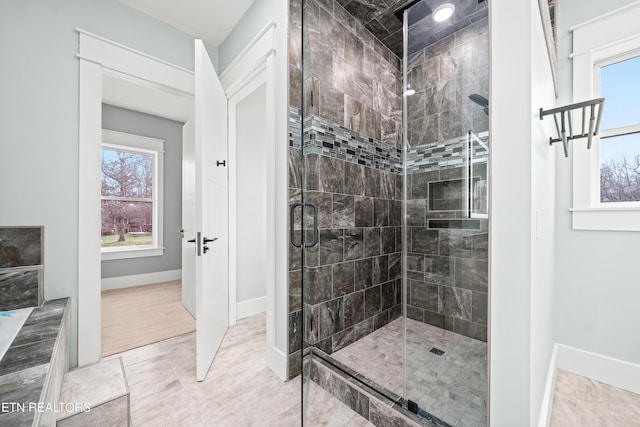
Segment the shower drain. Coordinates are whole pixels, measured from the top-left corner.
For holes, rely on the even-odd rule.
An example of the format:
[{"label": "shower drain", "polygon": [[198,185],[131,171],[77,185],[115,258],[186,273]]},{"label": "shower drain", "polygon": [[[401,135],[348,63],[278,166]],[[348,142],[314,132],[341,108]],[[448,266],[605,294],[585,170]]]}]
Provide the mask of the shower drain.
[{"label": "shower drain", "polygon": [[445,351],[441,350],[437,348],[434,347],[430,349],[430,352],[438,356],[441,356],[445,354]]}]

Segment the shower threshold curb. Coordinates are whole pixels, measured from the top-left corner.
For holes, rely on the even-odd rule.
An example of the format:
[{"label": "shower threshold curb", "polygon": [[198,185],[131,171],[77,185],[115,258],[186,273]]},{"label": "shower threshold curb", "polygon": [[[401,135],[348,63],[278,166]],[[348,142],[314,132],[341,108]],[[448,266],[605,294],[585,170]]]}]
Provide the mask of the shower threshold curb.
[{"label": "shower threshold curb", "polygon": [[406,401],[394,393],[382,387],[317,349],[313,349],[310,365],[310,379],[319,386],[355,412],[376,426],[437,427],[451,427],[449,424],[423,411],[419,411],[420,417],[406,408]]}]

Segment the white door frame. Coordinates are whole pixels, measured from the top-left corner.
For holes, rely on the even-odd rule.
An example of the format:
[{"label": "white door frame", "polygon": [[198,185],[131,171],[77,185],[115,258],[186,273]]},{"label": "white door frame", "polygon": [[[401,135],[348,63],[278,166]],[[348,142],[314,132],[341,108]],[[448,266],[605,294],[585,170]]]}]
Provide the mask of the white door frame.
[{"label": "white door frame", "polygon": [[[229,326],[234,325],[238,319],[237,300],[237,203],[237,124],[237,106],[248,96],[260,87],[266,84],[266,70],[263,70],[250,81],[228,100],[229,142],[228,152],[229,164],[229,277]],[[270,236],[275,233],[270,216],[274,213],[267,206],[267,222],[269,226],[267,232],[267,248],[273,248],[273,242]],[[273,183],[267,175],[267,192],[271,190]],[[269,153],[271,153],[269,141],[265,141],[267,145],[267,163],[270,159]],[[267,265],[268,277],[272,276],[269,265],[270,259],[267,259]],[[274,113],[267,108],[265,110],[267,116]],[[271,202],[270,194],[266,202]],[[273,251],[269,251],[269,257]],[[266,117],[267,123],[270,118]],[[269,170],[269,164],[266,169]]]},{"label": "white door frame", "polygon": [[100,229],[100,171],[97,166],[100,162],[101,130],[102,79],[104,74],[117,75],[147,88],[160,91],[165,95],[184,100],[194,96],[194,75],[192,71],[185,69],[77,28],[79,35],[79,50],[77,55],[80,64],[79,91],[79,178],[78,236],[78,366],[99,362],[101,350],[101,322],[100,303],[101,281],[101,265],[100,240],[96,238]]},{"label": "white door frame", "polygon": [[[267,298],[267,364],[283,381],[287,376],[287,356],[276,347],[276,332],[286,337],[287,331],[276,331],[276,261],[279,249],[276,244],[276,178],[275,169],[277,148],[275,122],[275,37],[276,23],[269,22],[219,76],[228,98],[229,142],[229,303],[229,325],[236,324],[237,312],[236,237],[236,145],[237,105],[260,86],[265,84],[266,98],[265,119],[266,129],[264,140],[266,150],[267,172],[267,254],[266,294]],[[289,328],[285,323],[284,328]]]},{"label": "white door frame", "polygon": [[[194,97],[194,72],[82,30],[77,29],[80,38],[78,56],[80,64],[79,91],[79,178],[78,239],[78,366],[99,362],[101,352],[100,313],[100,240],[92,238],[100,230],[100,174],[96,165],[100,163],[102,78],[104,72],[113,72],[130,78],[143,85],[180,97]],[[288,326],[286,322],[276,332],[276,258],[286,259],[286,247],[276,247],[275,225],[278,220],[275,216],[276,208],[275,170],[277,147],[275,135],[275,23],[269,23],[247,46],[219,77],[229,100],[229,116],[235,120],[235,106],[242,98],[243,89],[252,85],[266,84],[266,102],[267,108],[265,144],[267,148],[268,223],[267,244],[270,249],[267,264],[267,365],[284,381],[287,377],[287,354],[276,347],[276,335],[288,338]],[[236,284],[230,268],[230,312],[234,310],[233,319],[235,323]],[[228,128],[233,129],[236,124],[230,120]],[[229,211],[230,218],[235,218],[235,211]],[[230,160],[230,168],[236,167],[234,162]]]}]

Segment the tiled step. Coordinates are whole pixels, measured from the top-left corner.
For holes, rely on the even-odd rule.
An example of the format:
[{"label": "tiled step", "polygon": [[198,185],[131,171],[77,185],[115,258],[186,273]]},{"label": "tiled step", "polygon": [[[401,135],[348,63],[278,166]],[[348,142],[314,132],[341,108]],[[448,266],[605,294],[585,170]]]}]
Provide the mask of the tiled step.
[{"label": "tiled step", "polygon": [[61,411],[58,416],[57,425],[61,427],[98,425],[113,426],[130,426],[130,408],[129,389],[121,359],[119,357],[70,371],[64,375],[60,401]]}]

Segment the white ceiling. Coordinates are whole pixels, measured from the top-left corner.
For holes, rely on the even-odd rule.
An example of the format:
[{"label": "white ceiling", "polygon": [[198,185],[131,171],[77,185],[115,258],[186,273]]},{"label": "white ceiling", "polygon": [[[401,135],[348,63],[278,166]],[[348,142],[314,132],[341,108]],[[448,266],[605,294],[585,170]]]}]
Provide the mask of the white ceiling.
[{"label": "white ceiling", "polygon": [[123,3],[161,21],[165,22],[194,37],[202,39],[209,44],[218,48],[242,16],[253,2],[253,0],[131,0],[119,0]]}]

